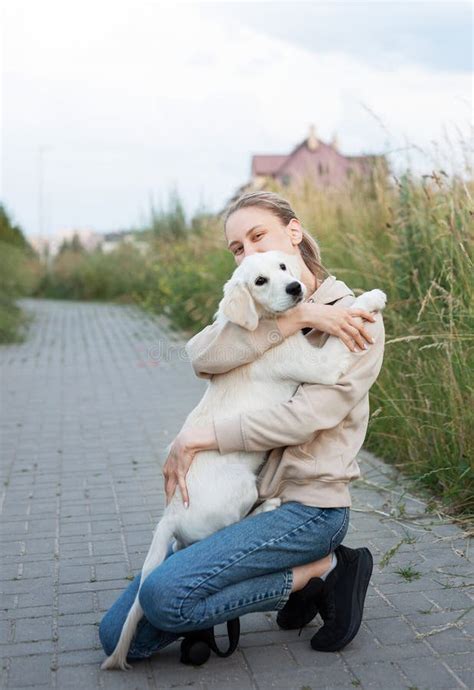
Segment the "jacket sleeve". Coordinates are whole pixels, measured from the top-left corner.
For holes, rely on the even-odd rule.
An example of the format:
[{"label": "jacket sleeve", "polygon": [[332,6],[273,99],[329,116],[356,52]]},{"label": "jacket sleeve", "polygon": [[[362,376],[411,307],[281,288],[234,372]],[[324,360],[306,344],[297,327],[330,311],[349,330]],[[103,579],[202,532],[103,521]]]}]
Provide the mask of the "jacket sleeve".
[{"label": "jacket sleeve", "polygon": [[258,326],[254,331],[250,331],[230,321],[220,322],[215,321],[193,336],[186,344],[185,349],[196,375],[201,378],[210,378],[214,374],[221,374],[255,360],[268,349],[284,341],[284,336],[280,330],[276,316],[260,320]]},{"label": "jacket sleeve", "polygon": [[373,344],[368,344],[368,349],[361,352],[353,353],[355,361],[349,370],[334,385],[302,383],[291,399],[271,407],[253,410],[247,413],[226,417],[214,416],[213,423],[220,453],[228,453],[241,450],[248,451],[260,451],[308,442],[319,431],[335,427],[348,415],[351,410],[368,392],[378,375],[382,365],[384,352],[385,332],[381,312],[375,312],[376,320],[365,324],[366,331],[376,340]]}]

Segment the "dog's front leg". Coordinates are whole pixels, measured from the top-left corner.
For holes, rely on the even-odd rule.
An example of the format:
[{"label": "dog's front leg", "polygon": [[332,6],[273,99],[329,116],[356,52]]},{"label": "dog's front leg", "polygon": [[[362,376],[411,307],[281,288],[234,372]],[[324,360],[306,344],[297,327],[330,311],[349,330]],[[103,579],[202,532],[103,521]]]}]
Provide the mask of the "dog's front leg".
[{"label": "dog's front leg", "polygon": [[[277,373],[283,378],[288,378],[300,383],[319,383],[333,386],[343,374],[347,373],[359,352],[352,352],[338,336],[330,335],[322,347],[315,347],[310,344],[302,333],[298,332],[286,339],[285,343],[277,347],[277,354],[283,353],[283,361],[276,362],[280,369]],[[370,311],[381,311],[386,305],[386,295],[380,289],[373,289],[357,297],[350,308],[354,309],[361,308]],[[353,315],[359,324],[363,324],[362,317]]]},{"label": "dog's front leg", "polygon": [[318,383],[332,385],[336,383],[342,374],[348,370],[352,361],[350,352],[346,346],[338,337],[330,336],[322,348],[310,344],[303,334],[299,333],[287,339],[286,349],[275,365],[276,374],[282,378],[292,380],[296,383]]}]

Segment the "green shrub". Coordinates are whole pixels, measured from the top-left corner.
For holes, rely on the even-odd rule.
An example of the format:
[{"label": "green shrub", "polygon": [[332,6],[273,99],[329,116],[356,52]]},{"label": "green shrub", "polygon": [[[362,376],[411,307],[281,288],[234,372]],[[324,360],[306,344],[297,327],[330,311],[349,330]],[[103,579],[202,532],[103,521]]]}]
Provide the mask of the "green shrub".
[{"label": "green shrub", "polygon": [[25,338],[26,328],[32,318],[16,304],[17,298],[31,294],[35,289],[40,279],[41,269],[38,259],[27,243],[20,228],[13,224],[4,206],[0,203],[0,344],[20,342]]},{"label": "green shrub", "polygon": [[96,251],[90,253],[65,249],[53,261],[50,268],[44,275],[37,292],[39,296],[63,299],[97,300],[102,301],[113,300],[125,302],[134,302],[141,299],[148,289],[151,271],[147,261],[136,248],[129,244],[122,244],[108,254]]}]

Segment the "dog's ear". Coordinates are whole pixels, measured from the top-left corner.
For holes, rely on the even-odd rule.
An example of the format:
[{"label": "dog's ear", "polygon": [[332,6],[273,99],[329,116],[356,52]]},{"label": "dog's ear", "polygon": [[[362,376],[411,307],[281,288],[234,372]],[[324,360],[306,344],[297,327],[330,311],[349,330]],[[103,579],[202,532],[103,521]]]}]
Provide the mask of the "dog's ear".
[{"label": "dog's ear", "polygon": [[258,327],[259,318],[254,301],[247,287],[243,282],[232,284],[226,284],[225,294],[220,306],[223,314],[232,322],[242,327],[252,331]]}]

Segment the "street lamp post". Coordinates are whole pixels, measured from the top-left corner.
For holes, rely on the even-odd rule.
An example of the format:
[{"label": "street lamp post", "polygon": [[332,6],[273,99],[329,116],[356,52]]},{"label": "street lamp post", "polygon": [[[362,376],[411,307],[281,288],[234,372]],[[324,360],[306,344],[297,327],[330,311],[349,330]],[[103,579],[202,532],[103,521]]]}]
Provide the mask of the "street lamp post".
[{"label": "street lamp post", "polygon": [[47,152],[53,150],[51,146],[40,145],[38,148],[38,230],[41,242],[43,239],[45,250],[47,267],[49,268],[50,258],[49,244],[48,243],[45,230],[44,195],[44,154]]}]

